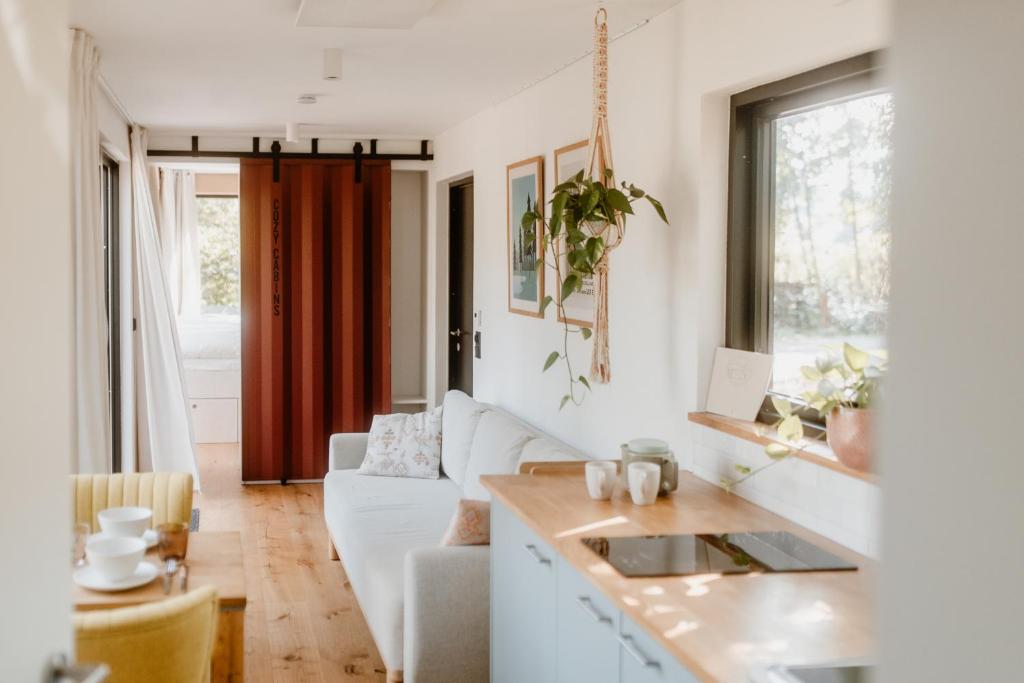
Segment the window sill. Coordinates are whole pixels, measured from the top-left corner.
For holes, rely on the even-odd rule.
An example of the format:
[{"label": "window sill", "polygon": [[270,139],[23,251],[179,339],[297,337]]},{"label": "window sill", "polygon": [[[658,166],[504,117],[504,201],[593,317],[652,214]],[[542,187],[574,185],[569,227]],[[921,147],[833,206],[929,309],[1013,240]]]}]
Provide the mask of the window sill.
[{"label": "window sill", "polygon": [[[744,440],[762,445],[778,442],[773,428],[765,424],[735,419],[707,412],[692,412],[688,414],[689,421]],[[847,467],[839,462],[826,443],[817,443],[804,450],[796,452],[791,456],[832,470],[851,477],[877,484],[879,479],[874,473],[864,472]]]}]

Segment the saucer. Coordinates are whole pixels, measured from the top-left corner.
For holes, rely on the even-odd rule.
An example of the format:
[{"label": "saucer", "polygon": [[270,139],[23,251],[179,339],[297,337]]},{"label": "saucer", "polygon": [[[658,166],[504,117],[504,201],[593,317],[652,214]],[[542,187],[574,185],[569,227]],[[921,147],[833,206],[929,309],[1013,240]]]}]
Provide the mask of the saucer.
[{"label": "saucer", "polygon": [[151,563],[144,561],[139,563],[133,575],[117,581],[113,581],[100,577],[93,567],[87,565],[76,570],[73,575],[74,582],[81,587],[96,591],[111,592],[131,589],[148,584],[156,578],[159,572],[158,568]]},{"label": "saucer", "polygon": [[[142,539],[146,544],[146,549],[149,550],[156,546],[158,542],[158,532],[153,529],[147,529],[143,534]],[[108,538],[112,536],[106,532],[102,531],[89,536],[88,540]]]}]

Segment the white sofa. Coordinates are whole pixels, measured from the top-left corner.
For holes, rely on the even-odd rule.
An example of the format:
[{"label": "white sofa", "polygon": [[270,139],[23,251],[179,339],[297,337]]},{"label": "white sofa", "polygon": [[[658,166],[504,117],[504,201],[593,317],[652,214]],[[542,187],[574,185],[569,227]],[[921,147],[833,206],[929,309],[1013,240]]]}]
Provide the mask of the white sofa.
[{"label": "white sofa", "polygon": [[499,408],[477,402],[462,392],[451,391],[444,397],[442,419],[442,477],[436,480],[368,476],[355,473],[365,454],[367,434],[335,434],[330,438],[329,470],[324,482],[324,514],[332,543],[331,556],[340,558],[389,674],[387,680],[414,683],[478,683],[489,678],[489,547],[443,547],[439,545],[460,498],[489,499],[488,493],[480,484],[479,475],[514,473],[520,462],[586,459],[582,453],[540,432]]}]

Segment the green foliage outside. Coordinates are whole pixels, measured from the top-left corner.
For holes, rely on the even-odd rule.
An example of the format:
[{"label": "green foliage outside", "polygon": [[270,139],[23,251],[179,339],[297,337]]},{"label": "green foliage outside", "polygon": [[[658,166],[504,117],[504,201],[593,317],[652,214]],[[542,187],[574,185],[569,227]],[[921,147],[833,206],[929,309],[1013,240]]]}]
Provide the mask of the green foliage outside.
[{"label": "green foliage outside", "polygon": [[237,197],[201,197],[197,199],[200,240],[200,259],[202,302],[202,313],[238,313],[240,309],[240,234],[239,201]]}]

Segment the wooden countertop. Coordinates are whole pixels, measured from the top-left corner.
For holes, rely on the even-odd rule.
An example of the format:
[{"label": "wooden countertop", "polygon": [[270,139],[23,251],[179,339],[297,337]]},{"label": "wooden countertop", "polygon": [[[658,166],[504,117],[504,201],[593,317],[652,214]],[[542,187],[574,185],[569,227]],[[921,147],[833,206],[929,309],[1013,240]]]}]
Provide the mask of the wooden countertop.
[{"label": "wooden countertop", "polygon": [[[649,507],[634,506],[620,484],[610,501],[593,501],[587,494],[581,468],[537,468],[530,474],[480,477],[485,487],[602,592],[702,681],[721,683],[747,683],[751,666],[766,663],[810,663],[875,655],[872,599],[877,563],[687,473],[680,473],[679,490]],[[858,565],[858,571],[732,575],[710,574],[684,577],[626,578],[580,543],[579,537],[758,531],[781,530],[792,532]]]},{"label": "wooden countertop", "polygon": [[[196,532],[189,535],[186,559],[189,569],[188,586],[189,590],[208,585],[216,587],[221,609],[244,609],[247,601],[245,576],[242,553],[240,532]],[[179,582],[175,579],[170,596],[163,594],[162,579],[158,578],[143,587],[117,592],[96,592],[72,584],[72,602],[76,610],[105,609],[135,605],[160,600],[180,594]],[[147,552],[146,559],[156,565],[162,567],[155,548]]]}]

